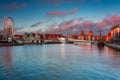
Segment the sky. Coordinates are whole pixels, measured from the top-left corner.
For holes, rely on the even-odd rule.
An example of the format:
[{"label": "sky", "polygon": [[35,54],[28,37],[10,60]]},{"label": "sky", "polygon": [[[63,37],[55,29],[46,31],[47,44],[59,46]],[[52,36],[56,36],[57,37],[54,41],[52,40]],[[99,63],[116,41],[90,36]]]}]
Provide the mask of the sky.
[{"label": "sky", "polygon": [[8,16],[9,16],[13,19],[15,27],[16,33],[31,32],[47,33],[51,33],[68,34],[68,33],[75,34],[79,34],[81,30],[84,30],[86,34],[91,28],[93,30],[94,34],[97,34],[99,29],[101,29],[103,30],[103,34],[107,34],[110,29],[113,25],[120,24],[120,0],[0,0],[0,29],[2,29],[4,24],[3,23],[4,19]]}]

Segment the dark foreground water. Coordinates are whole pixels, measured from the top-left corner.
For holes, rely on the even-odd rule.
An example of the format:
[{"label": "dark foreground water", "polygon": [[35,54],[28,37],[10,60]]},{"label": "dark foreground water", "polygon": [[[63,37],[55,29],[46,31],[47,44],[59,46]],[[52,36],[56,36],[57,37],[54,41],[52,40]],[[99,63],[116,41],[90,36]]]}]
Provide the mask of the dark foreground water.
[{"label": "dark foreground water", "polygon": [[68,44],[54,44],[50,45],[28,45],[24,46],[6,47],[0,47],[0,80],[120,80],[120,52],[118,51],[116,51],[108,47],[100,48],[95,45],[85,44],[76,45]]}]

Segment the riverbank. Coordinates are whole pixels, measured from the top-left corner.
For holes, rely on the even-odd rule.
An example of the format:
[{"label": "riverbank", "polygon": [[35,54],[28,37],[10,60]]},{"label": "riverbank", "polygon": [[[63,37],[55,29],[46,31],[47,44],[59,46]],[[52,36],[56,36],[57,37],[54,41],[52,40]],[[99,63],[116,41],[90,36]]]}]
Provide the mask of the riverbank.
[{"label": "riverbank", "polygon": [[119,50],[120,50],[120,46],[115,44],[105,43],[105,45],[114,49]]}]

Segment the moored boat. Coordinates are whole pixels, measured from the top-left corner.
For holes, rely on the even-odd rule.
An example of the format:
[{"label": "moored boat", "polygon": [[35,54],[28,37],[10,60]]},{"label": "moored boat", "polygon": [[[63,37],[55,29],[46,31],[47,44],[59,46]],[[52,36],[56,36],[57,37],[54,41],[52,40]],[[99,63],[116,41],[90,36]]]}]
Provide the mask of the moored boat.
[{"label": "moored boat", "polygon": [[65,44],[66,43],[66,39],[64,38],[58,38],[58,39],[60,43]]}]

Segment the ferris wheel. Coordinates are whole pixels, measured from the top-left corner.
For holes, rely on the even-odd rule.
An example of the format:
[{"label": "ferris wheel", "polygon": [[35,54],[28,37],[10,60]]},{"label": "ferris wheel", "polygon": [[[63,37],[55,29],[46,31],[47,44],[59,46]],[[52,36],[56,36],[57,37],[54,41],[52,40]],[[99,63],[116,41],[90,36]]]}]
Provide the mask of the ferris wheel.
[{"label": "ferris wheel", "polygon": [[14,34],[14,23],[13,19],[9,16],[5,18],[4,21],[4,28],[3,26],[4,32],[5,34],[12,35]]}]

